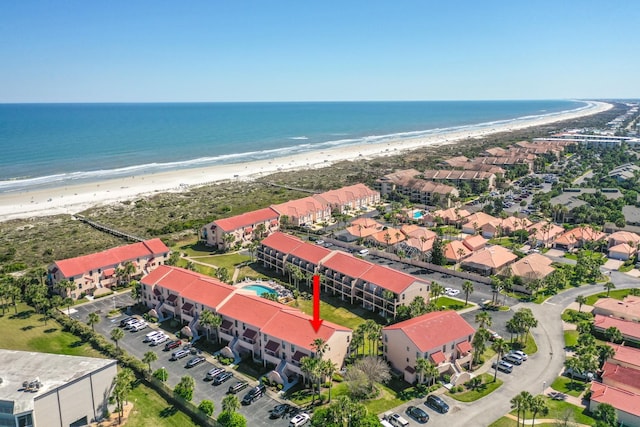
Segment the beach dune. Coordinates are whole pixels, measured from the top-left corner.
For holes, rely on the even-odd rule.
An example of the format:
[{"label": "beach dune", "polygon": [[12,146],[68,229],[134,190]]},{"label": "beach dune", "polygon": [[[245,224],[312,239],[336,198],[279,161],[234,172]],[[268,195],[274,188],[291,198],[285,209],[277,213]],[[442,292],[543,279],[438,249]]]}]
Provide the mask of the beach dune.
[{"label": "beach dune", "polygon": [[590,101],[585,108],[553,115],[529,118],[503,124],[440,133],[436,135],[381,143],[341,147],[277,158],[234,164],[220,165],[163,172],[46,189],[0,194],[0,221],[12,219],[61,214],[72,214],[80,212],[92,206],[108,204],[163,192],[176,191],[183,191],[193,186],[199,186],[229,180],[252,180],[279,171],[326,167],[338,161],[393,155],[427,146],[450,144],[469,138],[481,138],[492,134],[517,130],[600,113],[614,107],[607,103]]}]

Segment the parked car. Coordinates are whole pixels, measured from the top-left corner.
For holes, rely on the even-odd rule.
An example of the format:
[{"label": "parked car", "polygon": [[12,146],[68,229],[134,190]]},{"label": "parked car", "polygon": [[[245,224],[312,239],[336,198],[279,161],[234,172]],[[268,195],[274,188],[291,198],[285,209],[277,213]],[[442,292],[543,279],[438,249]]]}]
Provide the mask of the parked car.
[{"label": "parked car", "polygon": [[129,329],[130,329],[135,325],[141,322],[141,320],[136,318],[133,318],[125,322],[123,328],[128,330]]},{"label": "parked car", "polygon": [[124,327],[129,323],[133,321],[138,320],[137,318],[133,317],[128,317],[126,318],[121,320],[120,323],[120,327]]},{"label": "parked car", "polygon": [[502,359],[507,362],[517,365],[521,365],[523,363],[523,359],[519,356],[516,355],[512,353],[505,355]]},{"label": "parked car", "polygon": [[142,321],[132,325],[130,329],[131,332],[137,332],[142,330],[148,327],[148,325],[146,322]]},{"label": "parked car", "polygon": [[490,336],[490,340],[493,341],[503,338],[498,333],[492,330],[488,329],[487,328],[487,332],[489,332]]},{"label": "parked car", "polygon": [[233,377],[233,373],[228,371],[224,371],[219,373],[213,378],[213,385],[219,385],[227,381],[228,380]]},{"label": "parked car", "polygon": [[383,414],[383,419],[389,422],[392,426],[399,427],[407,427],[410,425],[409,422],[400,415],[396,413],[390,412],[392,411],[388,411]]},{"label": "parked car", "polygon": [[242,400],[242,404],[245,405],[249,405],[256,400],[263,396],[263,395],[266,391],[266,386],[265,386],[261,384],[253,388],[248,392],[247,393]]},{"label": "parked car", "polygon": [[161,331],[159,331],[155,330],[146,334],[143,340],[143,342],[149,342],[153,340],[156,336],[161,336],[165,334]]},{"label": "parked car", "polygon": [[160,334],[153,337],[150,343],[151,346],[156,346],[168,340],[168,336],[164,334]]},{"label": "parked car", "polygon": [[174,352],[173,352],[171,357],[170,360],[174,361],[188,356],[189,354],[189,352],[184,350],[178,350]]},{"label": "parked car", "polygon": [[520,357],[523,361],[526,361],[528,359],[528,355],[522,351],[520,350],[514,350],[510,352]]},{"label": "parked car", "polygon": [[291,419],[289,425],[291,427],[299,427],[304,425],[308,423],[310,419],[310,415],[304,412],[298,414],[292,418]]},{"label": "parked car", "polygon": [[452,289],[445,295],[452,296],[458,296],[456,295],[460,294],[460,290],[456,289]]},{"label": "parked car", "polygon": [[224,369],[218,367],[214,367],[207,372],[205,378],[207,380],[213,380],[215,377],[217,375],[225,371],[224,370]]},{"label": "parked car", "polygon": [[177,348],[182,344],[181,340],[173,340],[171,341],[166,343],[165,346],[164,350],[167,351]]},{"label": "parked car", "polygon": [[492,364],[492,368],[496,369],[496,363],[497,365],[497,369],[502,372],[509,373],[513,372],[513,365],[503,360],[498,360],[500,361],[494,362]]},{"label": "parked car", "polygon": [[275,419],[283,417],[283,416],[291,411],[292,407],[291,405],[287,404],[280,404],[278,405],[277,405],[272,409],[270,413],[270,417],[271,419]]},{"label": "parked car", "polygon": [[233,394],[239,393],[241,391],[248,387],[249,383],[245,381],[240,381],[233,384],[229,386],[228,393]]},{"label": "parked car", "polygon": [[584,381],[591,381],[595,379],[595,377],[594,373],[589,372],[585,372],[575,371],[570,368],[567,368],[564,373],[568,376],[573,379],[576,379]]},{"label": "parked car", "polygon": [[428,422],[429,418],[428,414],[425,411],[418,407],[414,406],[409,406],[406,411],[408,415],[416,420],[421,423],[425,423]]},{"label": "parked car", "polygon": [[185,367],[187,368],[191,368],[196,366],[201,363],[205,362],[206,359],[204,357],[200,356],[196,356],[196,357],[191,358],[187,363]]},{"label": "parked car", "polygon": [[426,405],[437,411],[441,413],[445,413],[449,411],[449,405],[442,399],[438,396],[434,395],[429,395],[425,401],[425,405]]}]

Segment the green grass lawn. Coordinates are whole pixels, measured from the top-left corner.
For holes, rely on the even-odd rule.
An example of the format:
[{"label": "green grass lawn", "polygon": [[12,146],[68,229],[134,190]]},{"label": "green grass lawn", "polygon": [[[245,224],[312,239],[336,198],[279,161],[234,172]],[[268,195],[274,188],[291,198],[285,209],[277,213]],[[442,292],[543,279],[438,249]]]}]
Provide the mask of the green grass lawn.
[{"label": "green grass lawn", "polygon": [[[621,300],[625,297],[630,294],[630,289],[612,289],[609,293],[609,297],[614,299]],[[599,299],[603,298],[607,298],[607,292],[605,291],[592,295],[588,296],[586,304],[588,305],[592,305]]]},{"label": "green grass lawn", "polygon": [[473,390],[468,390],[463,392],[455,393],[447,392],[446,394],[456,400],[463,402],[470,402],[475,401],[491,393],[502,385],[503,381],[498,378],[494,383],[493,374],[485,373],[480,376],[482,380],[482,384],[480,388]]},{"label": "green grass lawn", "polygon": [[564,335],[565,347],[567,348],[571,348],[576,347],[579,334],[576,330],[567,330],[569,331],[564,331]]},{"label": "green grass lawn", "polygon": [[42,315],[38,314],[30,307],[21,302],[17,306],[17,316],[12,306],[4,315],[0,317],[0,328],[3,332],[3,338],[2,347],[6,349],[81,356],[96,357],[103,357],[89,345],[81,341],[74,335],[63,331],[58,323],[50,318],[45,325]]},{"label": "green grass lawn", "polygon": [[216,267],[220,268],[225,267],[231,274],[236,266],[241,263],[246,262],[251,260],[250,256],[237,253],[231,253],[229,254],[225,254],[193,258],[199,262],[210,264]]},{"label": "green grass lawn", "polygon": [[[134,407],[130,415],[126,425],[140,427],[184,427],[198,426],[192,419],[162,398],[157,392],[141,383],[137,383],[133,388],[129,395],[128,400],[134,403]],[[201,402],[193,402],[197,405]]]},{"label": "green grass lawn", "polygon": [[174,251],[178,251],[187,255],[188,256],[204,256],[216,254],[215,253],[214,249],[203,244],[197,241],[197,238],[195,238],[185,241],[181,241],[170,247]]},{"label": "green grass lawn", "polygon": [[586,383],[577,380],[573,380],[573,382],[570,378],[563,376],[559,376],[550,386],[555,390],[572,396],[577,397],[586,389]]},{"label": "green grass lawn", "polygon": [[529,333],[524,344],[520,342],[515,342],[511,343],[511,348],[515,350],[521,350],[527,354],[527,355],[531,355],[537,353],[538,349],[535,340],[531,334]]},{"label": "green grass lawn", "polygon": [[[101,354],[72,334],[62,331],[60,325],[51,319],[44,323],[42,315],[36,314],[32,308],[23,303],[17,305],[18,311],[17,316],[12,308],[0,316],[0,328],[3,332],[3,340],[2,347],[11,350],[31,351],[78,356],[105,358]],[[128,399],[135,404],[131,417],[126,425],[132,426],[165,427],[197,426],[194,422],[183,413],[176,410],[166,401],[153,390],[139,383],[132,391]]]},{"label": "green grass lawn", "polygon": [[623,272],[627,272],[631,271],[634,267],[634,264],[632,263],[630,264],[623,264],[619,267],[618,271]]},{"label": "green grass lawn", "polygon": [[[208,276],[215,277],[215,268],[206,266],[204,265],[194,263],[194,271]],[[177,263],[178,268],[179,267],[186,268],[188,261],[185,259],[180,259]],[[231,275],[233,274],[233,270],[232,270],[228,273]]]},{"label": "green grass lawn", "polygon": [[464,300],[455,299],[445,296],[440,296],[437,300],[433,300],[435,304],[439,307],[443,307],[449,309],[456,310],[460,310],[473,306],[470,304],[464,305]]},{"label": "green grass lawn", "polygon": [[[338,299],[328,297],[323,295],[320,304],[320,317],[325,320],[353,329],[357,328],[360,324],[364,323],[368,319],[372,319],[381,324],[386,324],[383,318],[363,308],[351,305]],[[305,300],[299,297],[297,307],[305,313],[311,315],[313,314],[313,307],[312,300]]]},{"label": "green grass lawn", "polygon": [[[549,409],[549,413],[545,416],[538,415],[537,418],[554,419],[562,419],[563,415],[567,413],[570,413],[573,420],[578,423],[589,425],[595,425],[595,419],[590,416],[586,408],[578,406],[562,401],[553,400],[545,396],[545,401]],[[526,419],[530,420],[532,416],[531,412],[527,411],[525,415]],[[515,409],[509,413],[517,416]]]}]

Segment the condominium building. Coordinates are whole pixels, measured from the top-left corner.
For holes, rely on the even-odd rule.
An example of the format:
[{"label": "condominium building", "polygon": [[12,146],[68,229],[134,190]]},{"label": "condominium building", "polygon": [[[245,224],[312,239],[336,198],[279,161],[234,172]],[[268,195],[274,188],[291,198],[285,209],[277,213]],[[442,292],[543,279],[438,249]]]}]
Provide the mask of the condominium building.
[{"label": "condominium building", "polygon": [[117,284],[117,275],[118,269],[124,269],[127,264],[133,268],[128,275],[132,278],[138,278],[152,271],[159,266],[163,265],[169,258],[170,250],[159,238],[110,249],[105,251],[68,259],[56,261],[48,268],[48,284],[54,288],[61,280],[66,280],[72,283],[76,288],[67,291],[67,295],[74,299],[82,298],[84,295],[97,296],[110,292],[111,288]]}]

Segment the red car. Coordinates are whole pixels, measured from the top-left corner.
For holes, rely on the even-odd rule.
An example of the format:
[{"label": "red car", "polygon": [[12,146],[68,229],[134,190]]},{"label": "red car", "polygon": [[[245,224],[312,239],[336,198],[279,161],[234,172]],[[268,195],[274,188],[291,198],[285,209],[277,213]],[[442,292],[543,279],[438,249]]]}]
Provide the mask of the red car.
[{"label": "red car", "polygon": [[168,351],[177,348],[182,344],[181,340],[173,340],[165,344],[165,351]]}]

